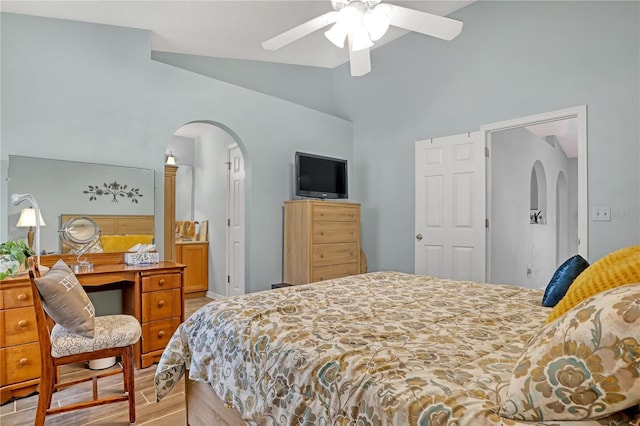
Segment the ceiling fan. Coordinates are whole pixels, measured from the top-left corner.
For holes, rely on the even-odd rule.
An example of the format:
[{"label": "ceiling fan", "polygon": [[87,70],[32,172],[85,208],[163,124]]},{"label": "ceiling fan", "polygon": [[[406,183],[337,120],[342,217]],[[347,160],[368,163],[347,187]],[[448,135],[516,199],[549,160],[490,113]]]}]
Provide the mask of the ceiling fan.
[{"label": "ceiling fan", "polygon": [[331,0],[333,10],[292,28],[262,43],[262,47],[267,50],[276,50],[331,24],[335,24],[325,32],[325,36],[338,47],[343,48],[346,40],[348,43],[351,72],[351,76],[361,76],[371,72],[370,49],[374,43],[384,35],[390,25],[446,40],[451,40],[461,33],[463,22],[429,13],[381,2],[381,0]]}]

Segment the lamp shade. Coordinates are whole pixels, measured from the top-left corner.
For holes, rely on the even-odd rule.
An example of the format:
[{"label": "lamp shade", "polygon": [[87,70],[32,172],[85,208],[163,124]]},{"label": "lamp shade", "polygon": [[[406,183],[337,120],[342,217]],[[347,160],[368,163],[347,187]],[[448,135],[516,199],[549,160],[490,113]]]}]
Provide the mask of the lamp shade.
[{"label": "lamp shade", "polygon": [[166,158],[166,164],[169,165],[176,165],[176,161],[175,157],[172,152],[171,150],[170,152]]},{"label": "lamp shade", "polygon": [[[20,217],[16,226],[19,227],[34,227],[38,224],[36,222],[35,209],[33,208],[23,208]],[[38,211],[40,223],[40,226],[47,226],[43,219],[40,211]]]}]

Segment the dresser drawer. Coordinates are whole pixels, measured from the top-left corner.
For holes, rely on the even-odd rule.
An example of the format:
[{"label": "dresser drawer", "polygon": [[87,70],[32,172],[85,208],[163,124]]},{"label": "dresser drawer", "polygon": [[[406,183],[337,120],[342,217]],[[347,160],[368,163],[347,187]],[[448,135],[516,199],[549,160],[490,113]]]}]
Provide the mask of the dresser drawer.
[{"label": "dresser drawer", "polygon": [[159,274],[157,275],[146,276],[142,278],[142,291],[145,292],[154,291],[173,288],[180,288],[180,274]]},{"label": "dresser drawer", "polygon": [[328,205],[316,204],[313,208],[313,221],[348,221],[355,222],[359,221],[359,208],[356,206],[344,206]]},{"label": "dresser drawer", "polygon": [[327,266],[314,267],[312,273],[312,282],[322,281],[330,279],[343,277],[358,274],[359,272],[357,263],[350,263],[346,264],[343,264]]},{"label": "dresser drawer", "polygon": [[1,349],[0,350],[0,362],[3,368],[0,371],[0,386],[5,386],[10,384],[17,383],[27,380],[40,377],[41,368],[40,359],[40,348],[38,342]]},{"label": "dresser drawer", "polygon": [[358,262],[359,250],[358,245],[355,241],[350,243],[314,244],[312,248],[312,257],[314,266],[322,266],[346,263]]},{"label": "dresser drawer", "polygon": [[180,318],[181,306],[181,288],[173,289],[144,293],[142,295],[142,323],[169,318],[176,316]]},{"label": "dresser drawer", "polygon": [[159,321],[155,321],[143,324],[142,327],[142,352],[145,353],[156,350],[163,350],[180,323],[180,319],[177,317]]},{"label": "dresser drawer", "polygon": [[0,307],[1,309],[18,307],[33,306],[33,298],[30,284],[28,284],[23,286],[8,288],[0,290]]},{"label": "dresser drawer", "polygon": [[327,243],[350,242],[355,242],[359,241],[359,222],[313,222],[313,243]]},{"label": "dresser drawer", "polygon": [[0,347],[11,346],[38,341],[35,312],[33,307],[22,307],[24,308],[8,309],[0,312],[0,323],[2,328],[0,330]]}]

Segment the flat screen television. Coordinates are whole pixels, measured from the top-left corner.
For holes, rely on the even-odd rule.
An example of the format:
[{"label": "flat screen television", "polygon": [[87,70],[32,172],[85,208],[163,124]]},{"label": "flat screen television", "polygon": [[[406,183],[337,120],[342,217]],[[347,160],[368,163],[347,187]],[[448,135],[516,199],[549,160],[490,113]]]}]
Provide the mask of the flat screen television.
[{"label": "flat screen television", "polygon": [[348,175],[347,160],[299,152],[295,152],[296,184],[295,192],[297,196],[324,199],[344,199],[348,198]]}]

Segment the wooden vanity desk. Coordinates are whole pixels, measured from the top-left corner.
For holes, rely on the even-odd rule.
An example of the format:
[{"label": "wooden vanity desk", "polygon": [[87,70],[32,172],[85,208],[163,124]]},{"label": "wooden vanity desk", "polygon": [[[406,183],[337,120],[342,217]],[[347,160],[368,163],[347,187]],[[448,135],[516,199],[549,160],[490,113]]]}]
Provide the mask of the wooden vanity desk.
[{"label": "wooden vanity desk", "polygon": [[[159,360],[166,345],[175,330],[184,318],[183,303],[184,265],[170,261],[164,261],[150,265],[125,265],[123,253],[97,253],[85,256],[94,266],[93,271],[76,273],[78,280],[88,292],[105,286],[122,289],[122,313],[136,317],[142,326],[142,338],[135,348],[135,360],[138,368],[145,368]],[[33,301],[28,274],[24,272],[15,277],[0,281],[0,404],[14,397],[25,396],[36,391],[40,375],[39,345],[36,332]],[[75,255],[41,255],[41,265],[51,267],[61,258],[70,266],[78,263]]]}]

